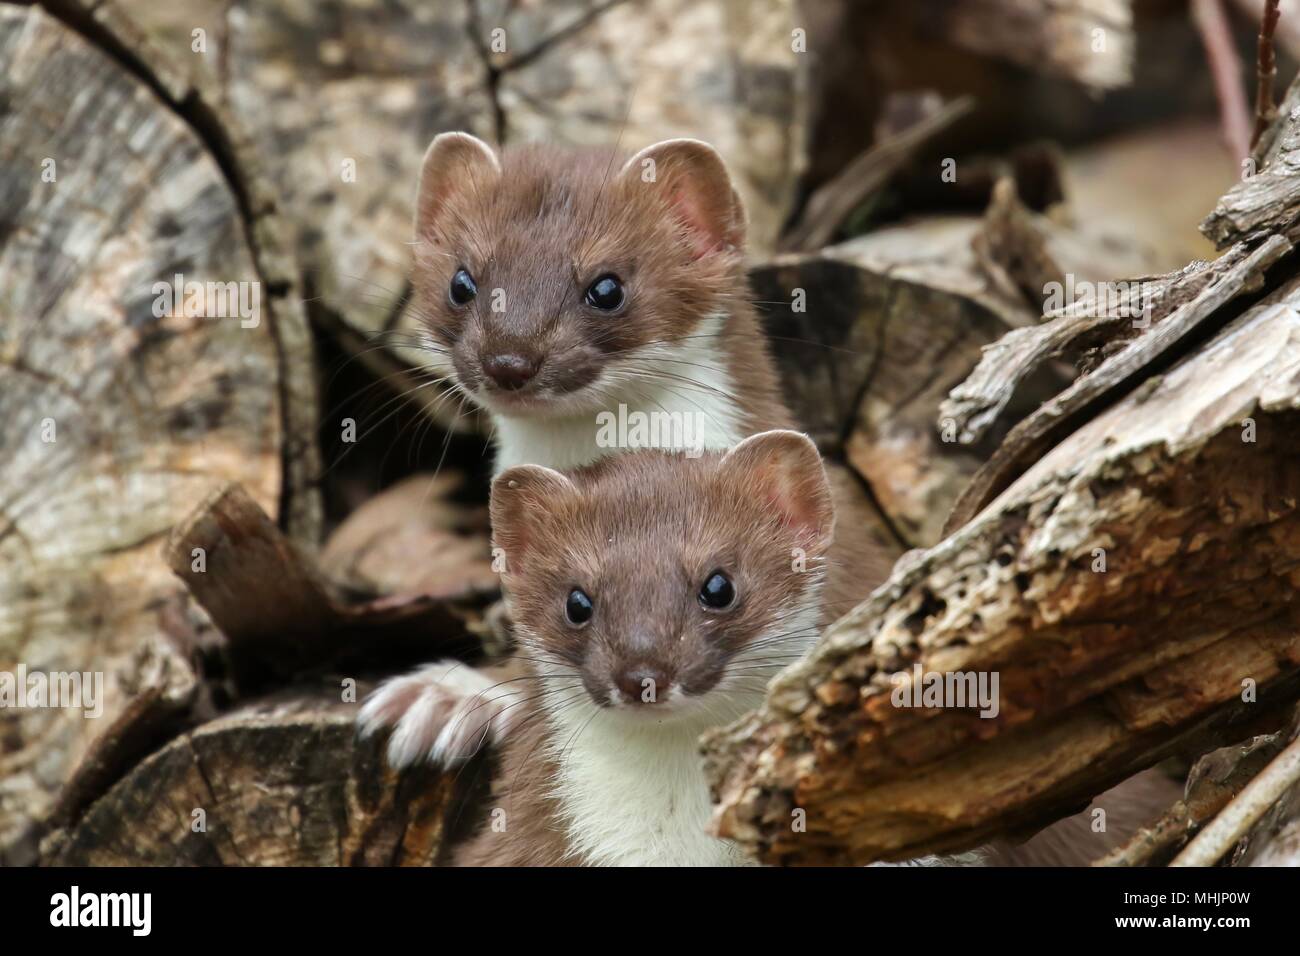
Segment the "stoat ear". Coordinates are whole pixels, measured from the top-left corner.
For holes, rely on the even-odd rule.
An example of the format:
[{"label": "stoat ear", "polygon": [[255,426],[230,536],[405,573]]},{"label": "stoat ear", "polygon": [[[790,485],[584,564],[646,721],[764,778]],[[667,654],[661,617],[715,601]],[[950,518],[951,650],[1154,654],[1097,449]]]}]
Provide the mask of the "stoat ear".
[{"label": "stoat ear", "polygon": [[557,500],[577,492],[576,486],[560,472],[538,465],[521,465],[505,470],[492,483],[490,501],[490,515],[494,548],[501,549],[505,562],[502,569],[506,574],[518,573],[526,567],[531,550],[537,545],[537,517],[554,509]]},{"label": "stoat ear", "polygon": [[732,183],[723,160],[713,147],[699,140],[683,138],[663,141],[643,149],[626,162],[619,176],[628,186],[661,189],[685,228],[695,259],[721,251],[742,249],[744,243],[746,220],[744,207]]},{"label": "stoat ear", "polygon": [[783,522],[795,531],[804,548],[814,551],[824,550],[831,543],[834,527],[834,504],[825,469],[816,446],[808,436],[792,430],[772,430],[753,435],[732,448],[723,458],[719,467],[721,476],[778,514]]},{"label": "stoat ear", "polygon": [[453,191],[460,188],[469,189],[479,188],[497,179],[501,171],[499,160],[489,145],[471,134],[460,132],[449,132],[436,136],[426,151],[421,168],[416,197],[415,234],[417,240],[428,238],[434,231],[439,215]]}]

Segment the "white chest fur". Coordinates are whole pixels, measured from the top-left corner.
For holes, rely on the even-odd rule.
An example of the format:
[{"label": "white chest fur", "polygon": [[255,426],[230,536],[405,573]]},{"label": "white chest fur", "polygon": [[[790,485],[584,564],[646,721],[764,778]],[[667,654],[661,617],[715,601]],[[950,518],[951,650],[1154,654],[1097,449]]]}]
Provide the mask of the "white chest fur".
[{"label": "white chest fur", "polygon": [[557,791],[573,851],[578,858],[595,866],[737,866],[747,862],[735,847],[706,834],[711,807],[698,749],[699,726],[655,727],[629,732],[625,721],[603,722],[599,715],[585,731],[566,728],[556,736],[562,742],[578,732],[582,738],[558,755]]},{"label": "white chest fur", "polygon": [[729,684],[735,678],[727,677],[710,693],[709,717],[672,723],[635,719],[651,715],[597,713],[593,718],[589,709],[562,707],[547,716],[555,728],[553,753],[557,763],[556,791],[571,846],[580,859],[598,866],[733,866],[753,864],[731,844],[709,836],[706,830],[712,811],[698,741],[705,729],[727,723],[762,703],[755,678],[772,676],[779,668],[775,663],[762,672],[754,668],[771,661],[776,640],[783,652],[804,653],[815,643],[820,617],[820,585],[810,592],[803,606],[790,608],[778,627],[760,636],[752,653],[740,652],[731,665],[745,675],[743,688]]},{"label": "white chest fur", "polygon": [[[654,442],[652,446],[673,450],[690,450],[683,438],[702,449],[728,449],[744,438],[730,374],[720,356],[716,339],[725,317],[715,316],[703,319],[696,331],[679,344],[646,347],[620,367],[606,370],[599,383],[609,397],[604,411],[618,417],[638,415],[673,424],[656,431],[658,437],[672,436],[673,440]],[[611,444],[595,413],[570,417],[525,418],[494,415],[496,453],[494,473],[519,464],[537,464],[561,470],[576,467],[635,446]]]}]

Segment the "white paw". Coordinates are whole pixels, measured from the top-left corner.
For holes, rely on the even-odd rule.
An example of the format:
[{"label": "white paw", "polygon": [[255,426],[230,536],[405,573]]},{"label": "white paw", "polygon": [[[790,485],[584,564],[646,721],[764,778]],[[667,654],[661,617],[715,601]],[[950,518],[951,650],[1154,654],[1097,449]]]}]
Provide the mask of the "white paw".
[{"label": "white paw", "polygon": [[468,759],[488,742],[501,740],[516,712],[509,707],[520,699],[517,684],[503,683],[458,661],[440,661],[403,676],[385,681],[367,698],[357,717],[360,733],[365,738],[385,728],[392,728],[387,749],[388,762],[399,769],[426,760],[435,764],[451,765]]}]

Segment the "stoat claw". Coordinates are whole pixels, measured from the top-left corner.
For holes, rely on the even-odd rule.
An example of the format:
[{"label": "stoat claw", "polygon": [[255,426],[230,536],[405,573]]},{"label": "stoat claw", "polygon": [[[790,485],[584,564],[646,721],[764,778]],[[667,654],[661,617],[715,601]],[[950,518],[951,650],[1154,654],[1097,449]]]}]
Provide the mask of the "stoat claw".
[{"label": "stoat claw", "polygon": [[487,743],[499,741],[508,730],[513,714],[510,705],[519,699],[517,691],[460,661],[439,661],[406,675],[385,681],[366,700],[357,717],[359,732],[364,738],[391,727],[387,750],[388,763],[399,769],[423,761],[446,766],[465,761]]}]

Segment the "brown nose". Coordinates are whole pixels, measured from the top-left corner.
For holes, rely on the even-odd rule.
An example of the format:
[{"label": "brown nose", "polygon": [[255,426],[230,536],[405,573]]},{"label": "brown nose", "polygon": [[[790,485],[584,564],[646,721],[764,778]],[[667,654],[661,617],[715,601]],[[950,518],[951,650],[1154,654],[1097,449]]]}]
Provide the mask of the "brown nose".
[{"label": "brown nose", "polygon": [[483,361],[484,372],[496,385],[505,390],[512,391],[523,387],[533,378],[537,370],[537,361],[515,354],[508,353],[490,356]]},{"label": "brown nose", "polygon": [[630,704],[653,704],[666,700],[671,684],[671,678],[660,669],[653,666],[641,665],[621,669],[614,681],[623,699]]}]

